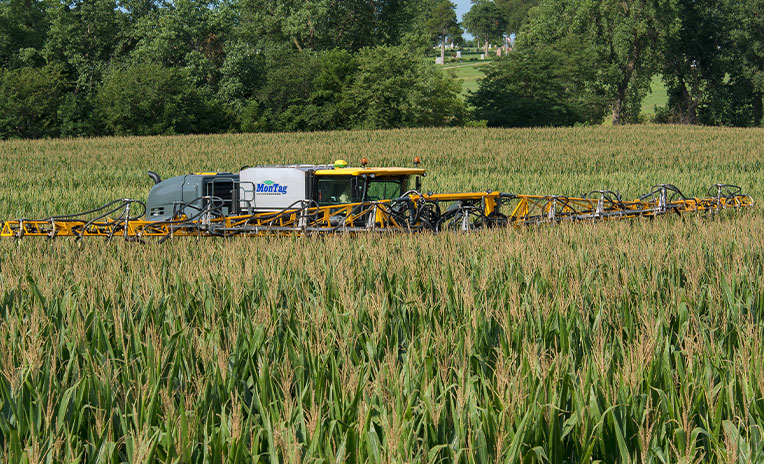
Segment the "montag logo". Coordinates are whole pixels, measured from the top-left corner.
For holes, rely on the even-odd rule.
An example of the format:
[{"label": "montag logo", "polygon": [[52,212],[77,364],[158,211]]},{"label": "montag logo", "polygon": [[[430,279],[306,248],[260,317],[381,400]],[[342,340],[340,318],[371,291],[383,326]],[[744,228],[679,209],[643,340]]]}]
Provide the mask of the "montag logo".
[{"label": "montag logo", "polygon": [[264,182],[256,184],[256,194],[275,195],[286,195],[288,186],[278,184],[270,180],[265,180]]}]

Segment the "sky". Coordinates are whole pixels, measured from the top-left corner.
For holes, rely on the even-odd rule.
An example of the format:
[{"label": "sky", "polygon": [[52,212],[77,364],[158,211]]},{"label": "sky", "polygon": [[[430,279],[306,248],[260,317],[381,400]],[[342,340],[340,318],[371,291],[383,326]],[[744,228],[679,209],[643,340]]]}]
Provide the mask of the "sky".
[{"label": "sky", "polygon": [[[456,14],[459,22],[461,23],[463,20],[463,15],[470,9],[471,5],[471,0],[452,0],[456,5]],[[470,33],[464,32],[463,37],[467,40],[473,39]]]},{"label": "sky", "polygon": [[471,5],[471,0],[452,0],[456,5],[456,11],[458,20],[461,22],[465,13],[470,9]]}]

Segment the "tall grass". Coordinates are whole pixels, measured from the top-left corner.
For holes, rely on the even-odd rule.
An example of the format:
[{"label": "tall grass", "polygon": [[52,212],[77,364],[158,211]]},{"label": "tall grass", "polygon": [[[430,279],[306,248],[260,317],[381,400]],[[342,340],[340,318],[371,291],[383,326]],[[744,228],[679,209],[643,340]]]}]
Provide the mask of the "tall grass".
[{"label": "tall grass", "polygon": [[492,129],[428,129],[285,134],[229,135],[0,142],[0,220],[12,217],[46,217],[54,212],[79,211],[101,205],[109,200],[126,197],[145,199],[152,184],[145,171],[154,170],[164,178],[196,171],[223,170],[236,172],[243,165],[283,163],[331,163],[339,157],[357,166],[365,155],[373,166],[410,165],[414,156],[419,155],[429,172],[424,188],[437,192],[493,189],[512,193],[580,195],[595,189],[618,189],[628,200],[647,192],[654,183],[674,183],[688,195],[702,195],[712,183],[723,182],[740,184],[756,198],[764,198],[762,139],[764,131],[757,129],[694,128],[668,126],[634,126],[621,128],[530,129],[514,130]]},{"label": "tall grass", "polygon": [[[578,224],[460,234],[265,239],[185,240],[143,246],[119,241],[0,241],[0,451],[3,462],[336,462],[548,462],[600,460],[606,462],[763,462],[764,392],[764,238],[764,217],[759,209],[707,219],[701,216],[589,225]],[[607,185],[634,197],[648,184],[668,180],[695,194],[714,181],[736,181],[761,200],[762,157],[755,146],[762,132],[710,129],[630,128],[523,131],[435,130],[323,134],[91,140],[0,144],[2,212],[26,217],[87,207],[112,197],[146,197],[142,169],[154,167],[166,174],[263,162],[311,162],[365,155],[378,164],[400,164],[419,153],[431,167],[432,190],[490,188],[527,193],[577,193]],[[50,190],[45,205],[29,195]],[[14,180],[8,167],[25,163]]]}]

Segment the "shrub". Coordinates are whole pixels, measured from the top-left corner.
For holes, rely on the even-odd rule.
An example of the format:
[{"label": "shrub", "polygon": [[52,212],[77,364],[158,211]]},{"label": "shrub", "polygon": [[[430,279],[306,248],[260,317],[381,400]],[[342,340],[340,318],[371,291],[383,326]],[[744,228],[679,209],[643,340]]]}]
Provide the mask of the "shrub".
[{"label": "shrub", "polygon": [[446,75],[434,65],[425,61],[404,47],[379,46],[361,50],[357,56],[358,70],[348,96],[354,108],[352,123],[354,127],[375,129],[401,127],[430,126],[442,126],[460,122],[463,117],[464,107],[459,97],[460,83],[450,76]]},{"label": "shrub", "polygon": [[29,138],[52,137],[58,135],[58,125],[57,110],[66,85],[60,67],[54,66],[46,66],[41,68],[26,67],[4,71],[0,70],[0,138]]},{"label": "shrub", "polygon": [[513,53],[490,64],[487,68],[485,78],[479,81],[479,89],[468,96],[468,103],[474,107],[475,119],[485,119],[490,127],[570,126],[583,123],[597,124],[602,121],[606,108],[604,93],[588,84],[596,81],[586,75],[594,69],[590,62],[591,54],[571,43],[562,45],[558,48],[545,47],[531,48]]},{"label": "shrub", "polygon": [[189,78],[184,70],[166,67],[155,63],[133,63],[114,67],[105,75],[103,84],[98,93],[98,110],[108,130],[116,135],[140,135],[214,132],[226,128],[226,115],[219,104],[209,95],[191,85]]}]

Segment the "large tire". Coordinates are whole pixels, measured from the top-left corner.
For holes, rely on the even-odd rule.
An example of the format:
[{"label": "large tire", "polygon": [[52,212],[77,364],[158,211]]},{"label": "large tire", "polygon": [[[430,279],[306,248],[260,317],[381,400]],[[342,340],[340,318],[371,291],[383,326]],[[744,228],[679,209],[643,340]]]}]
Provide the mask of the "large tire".
[{"label": "large tire", "polygon": [[483,227],[490,228],[506,227],[508,223],[508,219],[506,215],[499,213],[494,212],[487,216],[484,216],[483,223]]},{"label": "large tire", "polygon": [[440,209],[437,203],[428,202],[423,206],[421,211],[418,216],[423,229],[430,230],[437,230],[437,225],[441,217]]},{"label": "large tire", "polygon": [[437,230],[458,230],[467,231],[477,229],[484,227],[486,217],[480,208],[467,204],[469,205],[461,205],[457,208],[447,210],[439,220]]}]

